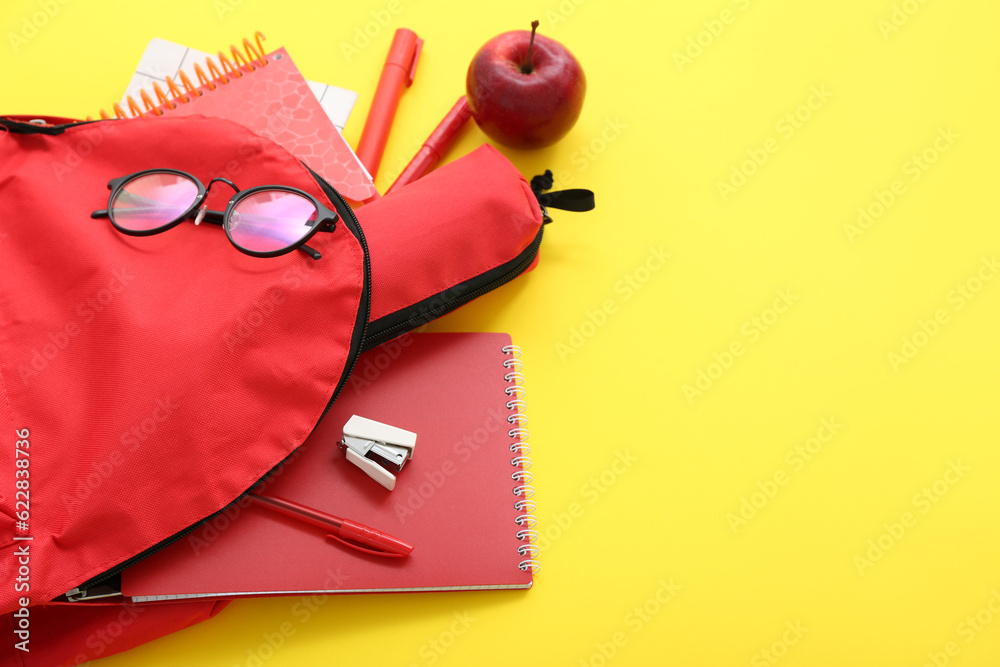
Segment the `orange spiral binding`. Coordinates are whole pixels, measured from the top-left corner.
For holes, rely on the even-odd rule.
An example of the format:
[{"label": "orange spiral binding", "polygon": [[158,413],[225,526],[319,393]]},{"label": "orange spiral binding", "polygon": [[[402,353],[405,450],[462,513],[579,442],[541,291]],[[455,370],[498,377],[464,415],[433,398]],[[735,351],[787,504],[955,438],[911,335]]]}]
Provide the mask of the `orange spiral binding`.
[{"label": "orange spiral binding", "polygon": [[226,55],[220,51],[217,56],[219,62],[223,73],[227,73],[234,78],[242,78],[242,73],[238,71]]},{"label": "orange spiral binding", "polygon": [[[152,112],[156,115],[162,115],[162,111],[159,110],[148,93],[145,89],[140,89],[140,95],[141,99],[147,110]],[[130,103],[130,108],[132,106]]]},{"label": "orange spiral binding", "polygon": [[168,91],[174,96],[174,100],[183,103],[188,103],[190,99],[196,92],[196,90],[185,73],[181,70],[180,75],[181,82],[185,89],[186,94],[181,92],[171,76],[166,76],[166,82],[168,87]]},{"label": "orange spiral binding", "polygon": [[[250,43],[248,39],[244,38],[242,43],[249,59],[252,60],[256,59],[262,68],[268,64],[263,46],[264,35],[259,31],[255,32],[256,48]],[[236,51],[235,47],[231,47],[234,52]]]},{"label": "orange spiral binding", "polygon": [[[161,116],[166,112],[190,101],[193,97],[204,95],[206,91],[215,90],[218,85],[223,85],[268,64],[263,44],[266,37],[258,30],[254,35],[254,41],[244,37],[239,45],[230,45],[229,56],[219,50],[216,59],[208,58],[204,62],[208,72],[197,62],[192,66],[199,85],[194,85],[188,75],[182,70],[178,74],[180,85],[170,76],[166,76],[166,92],[158,81],[152,83],[154,99],[146,89],[140,89],[138,103],[131,95],[126,97],[124,109],[121,103],[112,104],[113,117],[102,108],[99,112],[102,120],[144,117],[150,114]],[[86,120],[94,120],[89,115]]]},{"label": "orange spiral binding", "polygon": [[[208,87],[209,90],[214,90],[216,86],[212,79],[207,75],[198,63],[194,63],[194,69],[199,82],[199,87]],[[210,59],[205,62],[209,64],[210,73],[213,67]]]},{"label": "orange spiral binding", "polygon": [[158,82],[153,82],[153,88],[160,106],[166,105],[170,109],[176,108],[177,105],[171,102],[166,95],[160,86]]}]

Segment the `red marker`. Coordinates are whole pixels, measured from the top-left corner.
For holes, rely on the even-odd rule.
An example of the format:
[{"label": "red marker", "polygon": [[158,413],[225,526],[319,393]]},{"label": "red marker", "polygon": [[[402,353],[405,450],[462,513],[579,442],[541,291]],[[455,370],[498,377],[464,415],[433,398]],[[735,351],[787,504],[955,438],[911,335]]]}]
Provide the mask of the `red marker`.
[{"label": "red marker", "polygon": [[256,502],[277,512],[315,526],[332,531],[327,537],[356,550],[373,555],[388,557],[402,557],[407,555],[414,549],[411,545],[380,531],[349,520],[336,517],[282,498],[251,493],[249,497]]},{"label": "red marker", "polygon": [[401,28],[395,32],[357,148],[357,155],[374,180],[382,158],[391,126],[404,88],[412,85],[423,42],[412,30]]},{"label": "red marker", "polygon": [[387,194],[396,188],[418,179],[431,170],[454,141],[460,131],[471,116],[471,109],[464,94],[433,131],[416,155],[386,192]]}]

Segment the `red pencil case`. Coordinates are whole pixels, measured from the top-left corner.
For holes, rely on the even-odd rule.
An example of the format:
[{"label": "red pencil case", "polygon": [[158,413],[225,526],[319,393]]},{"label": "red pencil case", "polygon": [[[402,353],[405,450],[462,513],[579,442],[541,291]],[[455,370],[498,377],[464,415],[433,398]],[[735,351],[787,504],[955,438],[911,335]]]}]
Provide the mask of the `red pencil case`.
[{"label": "red pencil case", "polygon": [[363,346],[368,349],[429,321],[516,277],[530,267],[537,255],[544,230],[541,208],[526,179],[495,149],[486,145],[356,212],[367,239],[371,261],[373,289],[371,315]]},{"label": "red pencil case", "polygon": [[550,221],[545,207],[579,211],[593,209],[593,193],[584,189],[545,193],[552,185],[551,173],[534,178],[530,184],[498,150],[487,144],[356,212],[366,236],[370,255],[373,286],[371,316],[362,347],[368,349],[430,321],[510,281],[535,265],[545,224]]}]

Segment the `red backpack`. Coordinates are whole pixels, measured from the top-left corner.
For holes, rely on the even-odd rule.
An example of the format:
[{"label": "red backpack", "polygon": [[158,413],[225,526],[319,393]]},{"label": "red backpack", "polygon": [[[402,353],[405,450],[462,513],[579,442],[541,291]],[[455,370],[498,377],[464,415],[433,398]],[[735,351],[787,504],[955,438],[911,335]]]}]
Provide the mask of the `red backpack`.
[{"label": "red backpack", "polygon": [[[552,181],[529,184],[500,153],[487,145],[355,213],[332,187],[280,146],[226,120],[195,116],[77,123],[62,119],[0,118],[0,453],[0,571],[4,572],[0,611],[15,641],[0,643],[3,665],[75,664],[121,651],[208,618],[226,605],[216,601],[133,605],[119,598],[67,602],[67,591],[89,596],[127,567],[226,510],[281,465],[311,433],[346,382],[359,353],[441,315],[521,274],[535,263],[546,217],[539,202],[580,211],[594,206],[586,191],[541,194]],[[238,252],[218,226],[183,223],[164,233],[140,237],[125,235],[91,212],[108,207],[108,181],[153,167],[182,170],[205,182],[223,176],[244,188],[274,184],[301,190],[338,215],[332,230],[308,241],[322,255],[318,261],[299,251],[262,259]],[[209,209],[223,210],[231,192],[212,186],[205,201]]]}]

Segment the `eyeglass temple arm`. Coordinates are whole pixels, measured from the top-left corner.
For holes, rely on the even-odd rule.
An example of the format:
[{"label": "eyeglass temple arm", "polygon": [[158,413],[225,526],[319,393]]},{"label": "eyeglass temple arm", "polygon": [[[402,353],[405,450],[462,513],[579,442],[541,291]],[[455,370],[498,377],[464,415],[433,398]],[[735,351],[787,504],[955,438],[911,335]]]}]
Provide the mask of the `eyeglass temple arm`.
[{"label": "eyeglass temple arm", "polygon": [[[222,226],[224,219],[224,212],[208,210],[206,210],[202,221]],[[335,227],[336,217],[324,222],[317,231],[322,232],[329,232],[334,231]],[[100,209],[92,212],[90,217],[94,219],[109,217],[107,209]]]},{"label": "eyeglass temple arm", "polygon": [[[221,226],[224,220],[224,212],[206,210],[203,218],[203,222],[207,222]],[[297,248],[309,255],[312,259],[317,260],[321,259],[322,255],[316,250],[304,244]],[[92,212],[90,217],[94,219],[109,217],[107,209],[101,209]],[[332,231],[332,224],[328,228],[326,224],[319,231]]]},{"label": "eyeglass temple arm", "polygon": [[[225,219],[226,214],[221,211],[214,211],[206,210],[202,222],[210,222],[214,225],[221,225]],[[320,259],[323,257],[317,249],[308,247],[304,242],[298,249],[315,259]],[[336,217],[326,221],[317,231],[324,232],[332,232],[337,221]]]},{"label": "eyeglass temple arm", "polygon": [[[204,216],[203,221],[222,226],[224,222],[224,212],[206,210]],[[303,244],[297,248],[308,254],[312,259],[317,260],[321,259],[321,253],[307,245]],[[327,231],[322,229],[319,231]]]},{"label": "eyeglass temple arm", "polygon": [[[206,210],[202,221],[218,225],[223,225],[224,219],[224,212],[208,210]],[[331,218],[322,223],[317,230],[319,232],[330,232],[334,231],[337,218]]]},{"label": "eyeglass temple arm", "polygon": [[[224,216],[222,212],[207,210],[206,209],[203,221],[222,226],[223,222]],[[107,209],[100,209],[92,212],[90,217],[94,219],[109,217]]]},{"label": "eyeglass temple arm", "polygon": [[[208,222],[219,225],[223,225],[224,214],[221,212],[206,210],[203,220],[204,222]],[[107,209],[100,209],[92,212],[90,217],[94,219],[101,218],[107,218],[109,217]]]}]

